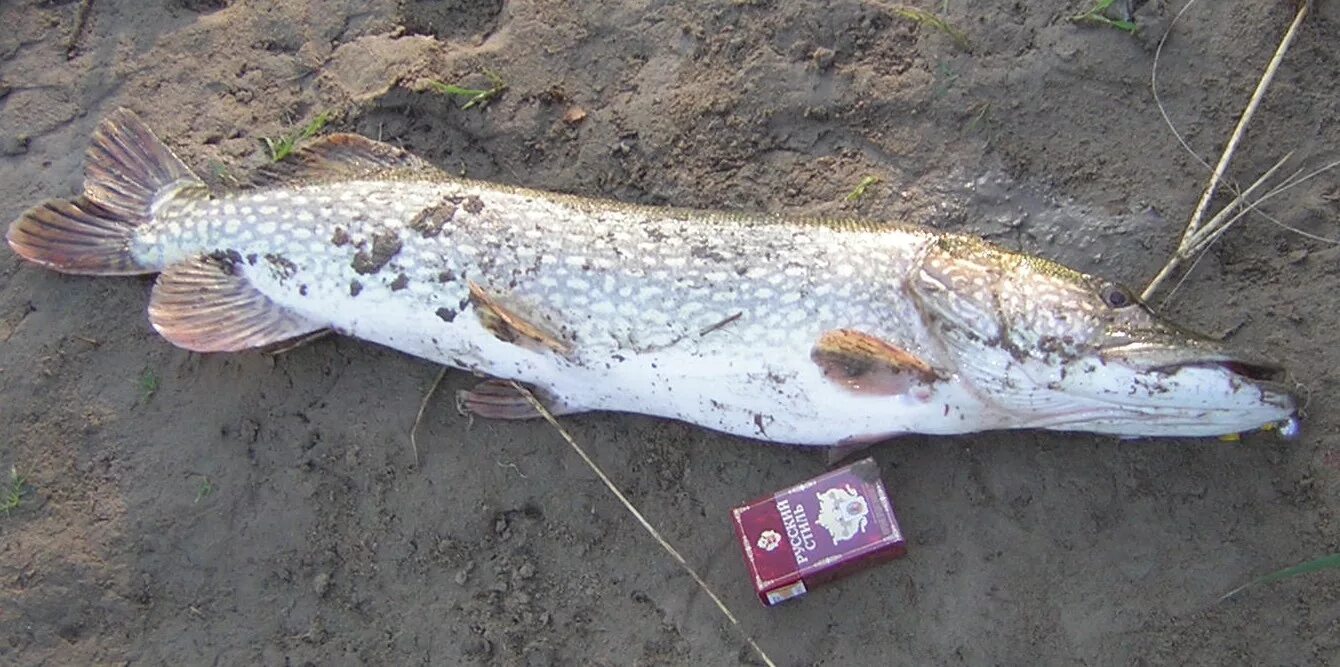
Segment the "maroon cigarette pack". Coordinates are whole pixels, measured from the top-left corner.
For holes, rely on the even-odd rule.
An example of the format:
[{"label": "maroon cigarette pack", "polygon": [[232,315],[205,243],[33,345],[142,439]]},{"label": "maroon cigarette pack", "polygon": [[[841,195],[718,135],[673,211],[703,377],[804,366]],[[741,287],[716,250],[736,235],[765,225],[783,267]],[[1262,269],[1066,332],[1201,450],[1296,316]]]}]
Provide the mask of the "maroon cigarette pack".
[{"label": "maroon cigarette pack", "polygon": [[837,469],[733,510],[734,524],[754,586],[762,602],[769,606],[805,594],[810,588],[865,566],[904,555],[906,546],[875,462],[868,458],[845,467]]}]

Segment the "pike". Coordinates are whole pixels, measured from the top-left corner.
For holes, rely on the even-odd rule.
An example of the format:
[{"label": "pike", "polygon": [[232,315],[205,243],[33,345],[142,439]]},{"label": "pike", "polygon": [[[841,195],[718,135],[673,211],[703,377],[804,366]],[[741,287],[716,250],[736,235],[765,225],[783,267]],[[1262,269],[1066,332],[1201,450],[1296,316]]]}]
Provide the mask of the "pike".
[{"label": "pike", "polygon": [[527,384],[554,415],[601,410],[657,415],[760,440],[809,445],[857,445],[907,433],[952,434],[997,429],[1053,429],[1125,436],[1213,436],[1275,426],[1296,431],[1294,399],[1279,380],[1279,367],[1163,321],[1120,285],[972,237],[910,226],[851,220],[811,220],[630,205],[454,178],[401,149],[354,135],[331,135],[260,171],[252,188],[214,193],[131,112],[119,109],[101,123],[91,141],[82,196],[39,204],[11,223],[7,243],[23,258],[63,273],[97,275],[159,274],[147,307],[151,325],[172,344],[197,352],[229,352],[272,346],[330,330],[492,378],[457,396],[463,410],[485,417],[522,420],[539,414],[509,380]]}]

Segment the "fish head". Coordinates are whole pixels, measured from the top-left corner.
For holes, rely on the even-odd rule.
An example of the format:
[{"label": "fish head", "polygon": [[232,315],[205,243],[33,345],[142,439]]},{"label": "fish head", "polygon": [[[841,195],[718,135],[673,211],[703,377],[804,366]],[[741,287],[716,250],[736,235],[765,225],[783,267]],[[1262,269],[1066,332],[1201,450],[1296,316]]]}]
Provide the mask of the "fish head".
[{"label": "fish head", "polygon": [[1286,387],[1284,369],[1268,359],[1233,350],[1221,342],[1183,328],[1157,315],[1126,287],[1038,257],[1010,251],[978,239],[950,236],[934,241],[908,283],[932,334],[941,341],[958,376],[1001,413],[1001,425],[1111,433],[1126,436],[1180,436],[1225,435],[1274,426],[1293,428],[1297,403]]}]

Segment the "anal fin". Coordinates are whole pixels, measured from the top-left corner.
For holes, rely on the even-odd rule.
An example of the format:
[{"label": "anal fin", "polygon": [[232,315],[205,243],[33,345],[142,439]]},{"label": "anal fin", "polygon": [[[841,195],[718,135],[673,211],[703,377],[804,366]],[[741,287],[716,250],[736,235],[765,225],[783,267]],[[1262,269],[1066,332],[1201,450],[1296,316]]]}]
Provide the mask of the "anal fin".
[{"label": "anal fin", "polygon": [[940,375],[925,361],[903,349],[874,336],[850,329],[839,329],[825,333],[811,350],[811,359],[820,367],[827,378],[857,393],[881,395],[897,395],[906,393],[915,386],[929,384],[940,379]]},{"label": "anal fin", "polygon": [[556,334],[525,318],[501,304],[472,280],[469,284],[470,298],[483,325],[487,329],[497,338],[506,342],[522,344],[527,343],[534,344],[566,356],[571,351],[570,346]]},{"label": "anal fin", "polygon": [[[513,385],[512,381],[495,379],[482,381],[470,390],[462,390],[457,393],[457,408],[462,414],[494,419],[521,420],[538,418],[542,416],[526,396]],[[529,388],[530,393],[552,415],[556,416],[574,412],[559,400],[539,389]]]},{"label": "anal fin", "polygon": [[880,440],[870,440],[872,441],[844,442],[825,448],[825,463],[830,468],[836,467],[838,464],[866,451],[877,444]]},{"label": "anal fin", "polygon": [[826,448],[825,455],[826,464],[831,468],[853,457],[903,434],[899,432],[888,432],[884,433],[874,433],[847,437]]},{"label": "anal fin", "polygon": [[179,347],[198,352],[229,352],[275,345],[321,330],[325,324],[310,321],[281,307],[257,290],[243,276],[235,275],[229,262],[209,257],[201,257],[171,266],[161,273],[153,290],[148,310],[151,323],[162,336]]}]

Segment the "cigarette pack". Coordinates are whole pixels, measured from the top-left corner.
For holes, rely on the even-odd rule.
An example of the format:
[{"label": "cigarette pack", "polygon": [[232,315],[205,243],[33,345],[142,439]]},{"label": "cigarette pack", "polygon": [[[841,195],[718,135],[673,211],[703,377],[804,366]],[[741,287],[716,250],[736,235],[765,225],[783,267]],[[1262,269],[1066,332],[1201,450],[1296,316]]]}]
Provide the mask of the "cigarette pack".
[{"label": "cigarette pack", "polygon": [[875,462],[868,458],[845,467],[836,469],[733,510],[734,524],[754,586],[762,602],[769,606],[804,594],[813,587],[869,565],[904,555],[906,545]]}]

